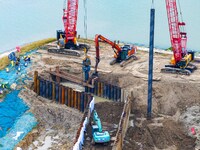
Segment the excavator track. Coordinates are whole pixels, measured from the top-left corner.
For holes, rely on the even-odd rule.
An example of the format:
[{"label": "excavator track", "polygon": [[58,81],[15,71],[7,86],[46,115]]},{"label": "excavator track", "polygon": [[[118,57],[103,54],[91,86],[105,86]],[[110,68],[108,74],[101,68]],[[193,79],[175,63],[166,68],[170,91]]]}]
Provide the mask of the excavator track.
[{"label": "excavator track", "polygon": [[114,58],[110,61],[110,65],[114,65],[117,61],[117,60],[118,59]]},{"label": "excavator track", "polygon": [[128,64],[134,61],[135,60],[139,60],[137,59],[139,58],[134,55],[130,56],[127,60],[122,61],[120,64],[121,67],[123,67]]},{"label": "excavator track", "polygon": [[163,73],[179,74],[184,75],[191,75],[192,71],[193,73],[195,69],[196,71],[197,67],[195,65],[190,63],[187,67],[183,69],[175,67],[176,66],[170,65],[166,65],[165,68],[162,68],[161,71]]}]

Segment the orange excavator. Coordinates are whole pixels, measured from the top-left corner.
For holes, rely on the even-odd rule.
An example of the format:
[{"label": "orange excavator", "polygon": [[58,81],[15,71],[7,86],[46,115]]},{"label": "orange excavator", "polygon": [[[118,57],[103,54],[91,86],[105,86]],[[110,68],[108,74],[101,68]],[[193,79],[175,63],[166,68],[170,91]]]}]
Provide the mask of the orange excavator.
[{"label": "orange excavator", "polygon": [[136,53],[137,49],[138,48],[132,45],[128,44],[127,44],[122,47],[121,47],[117,44],[114,42],[113,42],[101,35],[98,35],[98,33],[95,37],[95,42],[96,54],[96,58],[95,73],[97,73],[97,70],[98,64],[100,61],[100,56],[99,51],[100,53],[99,46],[99,42],[101,41],[107,43],[112,46],[114,53],[114,58],[111,60],[110,65],[112,65],[116,63],[120,63],[121,68],[122,67],[131,62],[138,59],[134,54]]}]

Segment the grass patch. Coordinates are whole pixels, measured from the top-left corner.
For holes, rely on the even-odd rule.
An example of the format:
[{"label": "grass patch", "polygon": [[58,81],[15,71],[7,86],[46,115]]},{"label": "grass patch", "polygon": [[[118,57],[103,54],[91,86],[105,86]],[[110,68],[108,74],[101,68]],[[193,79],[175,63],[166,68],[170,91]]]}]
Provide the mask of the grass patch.
[{"label": "grass patch", "polygon": [[22,47],[21,46],[21,50],[20,55],[22,55],[30,51],[31,50],[38,48],[41,46],[42,46],[48,43],[52,42],[56,40],[55,38],[47,38],[49,39],[40,40],[26,45]]},{"label": "grass patch", "polygon": [[[34,42],[31,43],[23,46],[22,45],[20,55],[23,55],[31,50],[39,48],[39,47],[51,42],[55,41],[57,39],[53,38],[49,38],[47,39],[41,40]],[[0,70],[4,69],[7,65],[9,65],[10,62],[7,56],[6,56],[2,58],[1,57],[0,64]]]},{"label": "grass patch", "polygon": [[2,58],[1,57],[0,64],[0,70],[4,69],[9,63],[10,62],[7,56],[6,56]]},{"label": "grass patch", "polygon": [[172,47],[168,47],[170,48],[166,49],[166,51],[172,51]]}]

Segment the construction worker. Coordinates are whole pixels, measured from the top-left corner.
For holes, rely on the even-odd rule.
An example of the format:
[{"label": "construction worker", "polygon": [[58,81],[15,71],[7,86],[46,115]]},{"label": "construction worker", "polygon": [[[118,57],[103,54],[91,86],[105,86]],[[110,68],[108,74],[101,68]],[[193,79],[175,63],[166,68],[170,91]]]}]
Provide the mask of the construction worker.
[{"label": "construction worker", "polygon": [[7,66],[6,70],[7,74],[9,72],[9,68]]},{"label": "construction worker", "polygon": [[12,68],[14,65],[14,61],[12,59],[11,64]]},{"label": "construction worker", "polygon": [[30,61],[30,56],[28,55],[29,56],[24,56],[24,61]]}]

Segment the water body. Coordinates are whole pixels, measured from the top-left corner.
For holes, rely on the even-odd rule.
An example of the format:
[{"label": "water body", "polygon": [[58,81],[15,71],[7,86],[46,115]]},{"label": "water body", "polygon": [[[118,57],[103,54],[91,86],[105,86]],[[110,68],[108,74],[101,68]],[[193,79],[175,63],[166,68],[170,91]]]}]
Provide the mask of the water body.
[{"label": "water body", "polygon": [[[10,49],[18,45],[49,37],[55,37],[57,29],[63,29],[62,16],[63,0],[8,0],[10,1],[0,0],[0,53]],[[115,0],[111,1],[105,0],[87,0],[87,12],[88,38],[94,39],[95,34],[101,34],[113,40],[121,40],[129,42],[143,44],[148,46],[149,40],[149,20],[150,15],[151,1],[143,0]],[[186,23],[186,30],[188,34],[188,49],[200,50],[199,42],[200,20],[200,0],[189,0],[191,1],[180,0],[183,18]],[[165,4],[165,0],[155,1],[156,16],[155,37],[155,46],[161,48],[166,48],[170,47],[169,32]],[[82,36],[84,36],[84,13],[83,0],[79,0],[79,11],[77,31]]]}]

